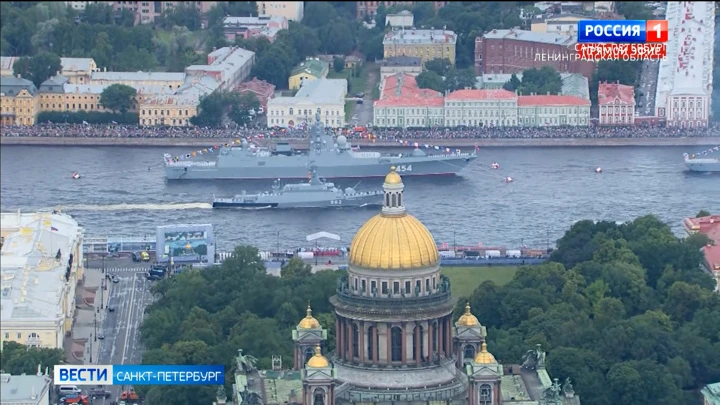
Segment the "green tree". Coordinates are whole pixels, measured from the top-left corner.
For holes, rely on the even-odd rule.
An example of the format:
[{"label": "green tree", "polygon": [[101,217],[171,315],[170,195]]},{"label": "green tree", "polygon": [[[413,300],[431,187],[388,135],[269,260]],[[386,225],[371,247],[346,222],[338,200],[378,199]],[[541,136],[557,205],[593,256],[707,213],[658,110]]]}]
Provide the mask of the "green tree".
[{"label": "green tree", "polygon": [[278,47],[274,46],[258,59],[252,69],[252,75],[275,85],[280,88],[286,88],[288,85],[288,78],[293,65],[293,61],[282,47]]},{"label": "green tree", "polygon": [[514,73],[513,73],[509,81],[503,85],[503,89],[510,91],[515,91],[521,87],[522,83],[518,78],[516,74]]},{"label": "green tree", "polygon": [[58,55],[48,52],[42,52],[32,57],[23,57],[17,60],[13,66],[13,73],[22,77],[30,80],[39,88],[42,82],[55,75],[62,70],[61,60]]},{"label": "green tree", "polygon": [[334,71],[339,73],[343,71],[345,67],[345,59],[341,57],[334,57],[333,62],[333,69]]},{"label": "green tree", "polygon": [[351,26],[346,22],[336,20],[331,22],[326,26],[319,29],[320,46],[322,51],[329,54],[342,54],[346,55],[351,53],[355,47],[355,38]]},{"label": "green tree", "polygon": [[435,72],[426,70],[421,73],[416,77],[416,81],[419,88],[426,88],[441,92],[444,92],[445,88],[445,84],[442,77]]},{"label": "green tree", "polygon": [[335,9],[330,2],[308,2],[305,6],[303,20],[303,24],[312,28],[320,28],[328,26],[337,16],[336,10]]},{"label": "green tree", "polygon": [[136,107],[136,100],[137,92],[135,88],[121,84],[113,84],[104,89],[100,98],[100,104],[106,109],[123,114]]},{"label": "green tree", "polygon": [[113,48],[111,42],[107,33],[101,31],[95,39],[94,46],[90,54],[93,58],[97,64],[98,68],[107,68],[112,66]]},{"label": "green tree", "polygon": [[51,371],[54,366],[64,363],[64,354],[62,349],[34,348],[30,347],[11,341],[4,341],[1,357],[2,368],[3,372],[15,375],[27,374],[29,375],[36,374],[39,366],[41,367],[41,371],[44,372],[47,366]]},{"label": "green tree", "polygon": [[231,100],[232,106],[229,115],[230,119],[237,124],[243,126],[248,125],[252,122],[252,118],[261,105],[255,94],[251,92],[246,92],[239,95],[233,93]]},{"label": "green tree", "polygon": [[517,89],[520,95],[525,95],[536,94],[541,95],[550,94],[555,95],[560,94],[562,87],[562,79],[559,73],[553,68],[549,66],[546,66],[539,69],[532,68],[524,71],[521,84]]},{"label": "green tree", "polygon": [[705,210],[701,210],[696,214],[696,218],[698,218],[707,217],[712,215],[709,211]]},{"label": "green tree", "polygon": [[469,88],[470,89],[474,89],[476,85],[476,76],[474,70],[470,68],[458,70],[452,68],[447,71],[444,81],[446,91],[452,91]]},{"label": "green tree", "polygon": [[453,71],[453,66],[449,59],[445,58],[436,58],[425,62],[424,69],[436,73],[440,76],[446,76],[452,69]]}]

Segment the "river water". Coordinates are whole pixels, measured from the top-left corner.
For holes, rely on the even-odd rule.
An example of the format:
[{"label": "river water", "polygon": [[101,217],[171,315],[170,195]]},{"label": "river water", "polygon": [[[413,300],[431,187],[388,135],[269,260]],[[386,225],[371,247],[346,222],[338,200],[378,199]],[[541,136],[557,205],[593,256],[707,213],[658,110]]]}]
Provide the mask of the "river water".
[{"label": "river water", "polygon": [[[683,165],[682,153],[695,151],[677,147],[594,147],[590,148],[488,148],[480,151],[480,157],[457,177],[405,179],[405,203],[410,212],[426,225],[439,243],[499,245],[518,248],[521,244],[541,248],[562,236],[569,226],[581,219],[624,221],[645,214],[654,214],[669,223],[680,236],[682,219],[703,209],[720,212],[720,176],[688,173]],[[3,212],[18,210],[28,211],[59,206],[73,215],[91,236],[110,235],[154,235],[156,226],[171,224],[213,224],[219,249],[227,250],[238,244],[251,244],[263,249],[274,249],[279,237],[281,249],[311,245],[304,240],[306,235],[321,231],[339,234],[347,246],[362,223],[377,213],[377,209],[253,210],[212,210],[210,203],[214,195],[231,196],[245,190],[252,192],[271,188],[268,182],[213,181],[209,182],[167,182],[161,167],[147,168],[160,163],[163,153],[185,154],[188,148],[2,146],[0,204]],[[380,179],[362,181],[357,189],[380,187]],[[499,170],[489,170],[489,164],[496,161],[502,166]],[[82,174],[82,179],[73,180],[70,175],[76,171]],[[503,178],[511,176],[515,181],[505,185]],[[603,167],[601,175],[594,172],[595,167]],[[356,186],[355,181],[340,186]]]}]

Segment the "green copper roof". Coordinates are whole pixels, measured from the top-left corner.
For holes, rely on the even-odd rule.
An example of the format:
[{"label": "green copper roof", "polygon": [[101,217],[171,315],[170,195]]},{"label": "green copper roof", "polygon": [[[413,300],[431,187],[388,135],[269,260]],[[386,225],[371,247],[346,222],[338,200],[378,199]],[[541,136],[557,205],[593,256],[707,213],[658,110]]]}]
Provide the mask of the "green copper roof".
[{"label": "green copper roof", "polygon": [[329,67],[329,63],[322,61],[313,59],[309,59],[299,63],[292,71],[291,76],[296,75],[302,72],[306,72],[311,75],[317,78],[322,78],[324,73]]},{"label": "green copper roof", "polygon": [[709,384],[701,390],[701,392],[705,400],[707,405],[720,405],[720,382],[717,383]]}]

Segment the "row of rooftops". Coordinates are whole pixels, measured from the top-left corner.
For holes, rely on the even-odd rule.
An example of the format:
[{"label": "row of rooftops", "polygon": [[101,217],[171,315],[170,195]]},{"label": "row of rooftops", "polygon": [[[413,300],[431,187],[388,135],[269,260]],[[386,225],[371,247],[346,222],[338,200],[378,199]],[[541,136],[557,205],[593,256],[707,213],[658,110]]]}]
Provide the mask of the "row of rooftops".
[{"label": "row of rooftops", "polygon": [[601,82],[598,87],[598,103],[600,106],[607,105],[622,105],[633,106],[636,104],[634,94],[634,86],[623,85],[616,81],[615,83]]},{"label": "row of rooftops", "polygon": [[268,106],[272,106],[306,104],[309,102],[315,104],[344,104],[348,85],[346,79],[333,79],[319,78],[321,79],[309,80],[304,81],[301,87],[294,97],[277,97],[268,101]]},{"label": "row of rooftops", "polygon": [[528,31],[513,28],[515,29],[495,29],[486,33],[481,37],[477,37],[475,41],[486,40],[513,40],[547,44],[568,46],[576,43],[576,38],[570,35],[542,32]]},{"label": "row of rooftops", "polygon": [[[72,72],[89,72],[95,70],[96,66],[93,58],[69,58],[63,57],[61,60],[61,64],[63,71]],[[8,70],[12,71],[15,62],[20,59],[20,57],[10,56],[2,56],[0,59],[0,68],[3,70]]]},{"label": "row of rooftops", "polygon": [[456,90],[443,97],[442,93],[428,89],[420,89],[417,84],[415,76],[399,73],[386,78],[382,88],[381,98],[375,102],[374,107],[444,107],[446,101],[513,101],[520,107],[547,106],[590,106],[590,101],[581,97],[566,95],[538,95],[520,96],[514,92],[501,89],[485,90],[470,89]]},{"label": "row of rooftops", "polygon": [[55,321],[65,316],[59,312],[66,282],[65,277],[70,255],[75,250],[77,243],[81,243],[83,230],[73,218],[67,215],[53,212],[29,213],[0,213],[0,219],[4,240],[0,257],[0,270],[2,274],[1,299],[1,322],[30,319]]}]

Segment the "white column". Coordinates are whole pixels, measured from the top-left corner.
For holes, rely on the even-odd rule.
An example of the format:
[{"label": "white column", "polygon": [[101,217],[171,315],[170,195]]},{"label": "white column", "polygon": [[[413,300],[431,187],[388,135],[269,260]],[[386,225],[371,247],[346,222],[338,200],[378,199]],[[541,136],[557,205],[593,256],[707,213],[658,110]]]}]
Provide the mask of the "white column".
[{"label": "white column", "polygon": [[383,363],[387,362],[387,350],[389,342],[389,337],[388,335],[389,331],[386,324],[378,324],[378,338],[379,342],[378,347],[378,356],[379,362]]},{"label": "white column", "polygon": [[423,331],[423,335],[422,339],[423,339],[422,345],[423,355],[426,359],[429,358],[430,348],[430,343],[431,345],[429,331],[427,320],[422,322]]}]

